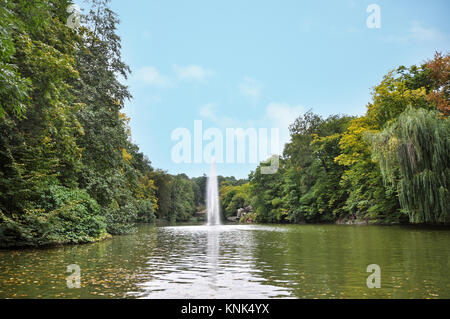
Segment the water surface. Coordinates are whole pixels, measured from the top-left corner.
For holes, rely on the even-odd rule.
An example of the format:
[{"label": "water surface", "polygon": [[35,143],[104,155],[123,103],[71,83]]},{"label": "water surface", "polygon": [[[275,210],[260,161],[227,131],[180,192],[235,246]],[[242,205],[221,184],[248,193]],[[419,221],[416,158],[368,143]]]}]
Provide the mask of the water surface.
[{"label": "water surface", "polygon": [[[298,225],[274,226],[248,225],[198,226],[163,227],[141,226],[136,234],[116,237],[110,240],[92,244],[44,249],[32,249],[8,251],[0,251],[0,298],[350,298],[450,298],[449,264],[450,248],[450,230],[394,226]],[[81,269],[81,288],[67,289],[66,278],[66,266],[77,263]],[[378,264],[381,269],[381,288],[369,289],[365,282],[369,275],[366,271],[368,264]]]}]

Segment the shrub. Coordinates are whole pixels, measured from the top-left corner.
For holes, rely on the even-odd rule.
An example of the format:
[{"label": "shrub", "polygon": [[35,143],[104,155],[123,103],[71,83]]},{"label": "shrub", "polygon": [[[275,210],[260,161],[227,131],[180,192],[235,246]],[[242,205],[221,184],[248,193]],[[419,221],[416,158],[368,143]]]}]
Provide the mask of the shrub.
[{"label": "shrub", "polygon": [[50,186],[43,194],[35,208],[26,210],[21,214],[17,216],[7,216],[0,212],[0,232],[1,246],[5,247],[12,246],[28,246],[58,244],[86,243],[98,240],[106,236],[106,228],[105,219],[100,214],[100,208],[96,201],[89,196],[84,190],[75,189],[71,189],[61,186]]},{"label": "shrub", "polygon": [[138,201],[137,206],[138,211],[137,212],[137,218],[138,222],[149,223],[153,223],[155,220],[155,216],[153,207],[154,205],[153,201],[150,199],[144,199],[146,200],[142,200]]}]

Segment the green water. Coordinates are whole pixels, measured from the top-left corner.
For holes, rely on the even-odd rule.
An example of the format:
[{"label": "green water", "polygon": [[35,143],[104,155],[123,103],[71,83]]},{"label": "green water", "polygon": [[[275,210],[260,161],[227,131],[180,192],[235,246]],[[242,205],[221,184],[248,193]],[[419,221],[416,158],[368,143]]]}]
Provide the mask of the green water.
[{"label": "green water", "polygon": [[[0,298],[351,298],[450,298],[449,262],[450,250],[450,231],[443,229],[427,229],[412,227],[403,227],[323,225],[272,226],[250,225],[227,225],[214,227],[200,226],[183,226],[165,227],[141,226],[136,234],[118,237],[94,244],[43,249],[32,249],[9,251],[0,251]],[[368,264],[378,264],[381,270],[381,288],[368,289],[366,280],[370,273],[366,272]],[[77,264],[80,268],[80,288],[68,288],[66,278],[70,275],[66,269],[69,264]]]}]

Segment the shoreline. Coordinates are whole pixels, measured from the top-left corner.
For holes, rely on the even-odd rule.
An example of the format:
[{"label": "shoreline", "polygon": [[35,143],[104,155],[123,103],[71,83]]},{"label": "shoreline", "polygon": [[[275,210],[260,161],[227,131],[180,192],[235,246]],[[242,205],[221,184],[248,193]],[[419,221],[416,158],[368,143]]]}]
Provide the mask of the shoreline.
[{"label": "shoreline", "polygon": [[[248,223],[225,221],[224,226],[229,225],[263,225],[267,226],[271,225],[284,226],[328,225],[347,226],[379,226],[383,227],[398,226],[410,228],[431,230],[438,231],[450,231],[450,225],[436,225],[422,224],[400,223],[370,223],[370,221],[342,222],[337,221],[333,223],[254,223],[256,222]],[[96,243],[113,239],[114,237],[131,235],[129,234],[113,235],[106,233],[105,235],[91,242],[75,243],[52,243],[40,245],[28,245],[18,246],[0,247],[0,251],[31,250],[36,249],[41,250],[73,246],[94,244]],[[203,225],[203,223],[198,221],[196,222],[191,222],[187,221],[171,223],[170,221],[160,220],[156,220],[153,224],[145,223],[137,223],[136,226],[143,225],[148,225],[158,227],[192,225]]]}]

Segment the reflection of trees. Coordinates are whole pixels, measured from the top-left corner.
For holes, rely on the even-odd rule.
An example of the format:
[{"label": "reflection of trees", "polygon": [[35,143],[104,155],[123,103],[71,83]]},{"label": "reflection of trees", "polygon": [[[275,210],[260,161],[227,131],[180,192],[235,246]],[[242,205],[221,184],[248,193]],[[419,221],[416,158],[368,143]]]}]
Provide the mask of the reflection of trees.
[{"label": "reflection of trees", "polygon": [[[423,230],[412,231],[398,227],[383,227],[320,225],[284,226],[285,231],[259,231],[254,234],[254,245],[255,267],[261,271],[260,275],[267,279],[267,284],[289,287],[297,297],[306,298],[322,297],[335,298],[401,297],[405,298],[425,296],[439,287],[445,288],[445,284],[438,280],[446,277],[445,271],[448,259],[448,249],[442,243],[442,233]],[[381,266],[381,289],[368,289],[366,285],[367,272],[366,266],[373,263]],[[428,282],[428,286],[423,283],[424,278]],[[435,246],[442,244],[441,250]],[[449,296],[448,285],[446,295]]]},{"label": "reflection of trees", "polygon": [[[231,298],[239,294],[271,295],[281,293],[275,287],[285,287],[295,296],[303,298],[323,297],[338,298],[395,297],[399,298],[450,297],[448,270],[450,231],[415,227],[398,227],[327,225],[293,225],[289,226],[240,226],[209,231],[176,227],[160,229],[145,225],[138,234],[115,237],[109,240],[92,244],[44,249],[29,249],[13,251],[0,251],[0,298],[13,297],[126,297],[128,292],[136,292],[137,296],[148,296],[149,290],[144,284],[156,282],[167,289],[168,279],[172,281],[170,289],[187,289],[188,285],[181,286],[177,281],[188,275],[188,283],[193,285],[190,294],[197,294],[197,290],[205,296],[230,292]],[[373,263],[381,266],[381,289],[367,289],[366,284],[366,266]],[[66,284],[66,267],[70,264],[78,264],[81,268],[81,289],[67,289]]]},{"label": "reflection of trees", "polygon": [[[154,250],[156,239],[156,230],[151,226],[142,226],[146,231],[131,235],[114,237],[113,239],[91,244],[71,246],[56,247],[44,249],[28,249],[17,251],[0,252],[0,267],[2,271],[0,275],[0,298],[10,297],[14,295],[32,298],[53,298],[57,297],[66,298],[117,297],[125,297],[128,291],[136,290],[136,284],[143,279],[139,275],[145,275],[144,271],[147,267],[146,262],[150,253]],[[81,269],[81,289],[68,289],[66,285],[66,277],[71,274],[65,272],[68,264],[78,264]]]}]

